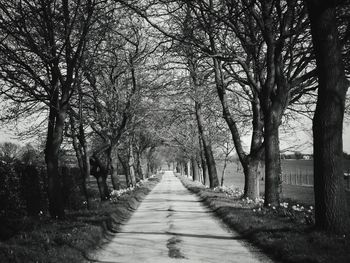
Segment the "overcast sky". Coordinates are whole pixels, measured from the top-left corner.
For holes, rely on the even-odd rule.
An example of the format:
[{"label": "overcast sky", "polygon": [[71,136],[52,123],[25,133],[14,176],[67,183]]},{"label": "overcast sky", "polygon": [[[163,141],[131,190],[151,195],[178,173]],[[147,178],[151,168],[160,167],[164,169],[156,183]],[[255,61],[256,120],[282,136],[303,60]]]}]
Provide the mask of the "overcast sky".
[{"label": "overcast sky", "polygon": [[[293,133],[285,134],[281,133],[280,138],[280,145],[282,151],[288,149],[292,146],[291,151],[298,150],[304,153],[312,153],[312,142],[311,131],[307,132],[303,131],[291,132]],[[22,142],[15,137],[13,132],[3,127],[0,131],[0,142],[6,141],[10,141],[19,143],[24,144],[27,142],[23,141]],[[343,147],[345,152],[350,153],[350,124],[349,122],[344,125],[345,126],[343,136]],[[246,136],[243,140],[246,145],[249,145],[250,138]]]}]

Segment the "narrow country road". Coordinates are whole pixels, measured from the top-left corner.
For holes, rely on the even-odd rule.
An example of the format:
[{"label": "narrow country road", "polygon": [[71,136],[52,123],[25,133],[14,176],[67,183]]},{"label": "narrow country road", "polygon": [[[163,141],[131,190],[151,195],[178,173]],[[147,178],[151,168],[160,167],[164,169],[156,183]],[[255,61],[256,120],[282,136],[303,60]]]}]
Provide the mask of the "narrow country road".
[{"label": "narrow country road", "polygon": [[242,241],[237,233],[233,233],[224,227],[220,221],[213,217],[212,213],[202,205],[197,197],[189,192],[175,176],[173,172],[166,171],[162,180],[144,200],[128,222],[123,226],[121,232],[117,233],[109,243],[96,253],[94,262],[139,262],[143,263],[150,262],[217,262],[221,263],[228,262],[273,262],[255,249],[249,246]]}]

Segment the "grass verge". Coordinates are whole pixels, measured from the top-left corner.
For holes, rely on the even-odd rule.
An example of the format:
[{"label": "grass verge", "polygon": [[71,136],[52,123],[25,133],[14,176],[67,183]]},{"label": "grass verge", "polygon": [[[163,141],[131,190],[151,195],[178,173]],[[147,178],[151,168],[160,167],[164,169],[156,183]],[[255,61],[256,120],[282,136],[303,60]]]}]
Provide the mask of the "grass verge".
[{"label": "grass verge", "polygon": [[65,220],[59,221],[44,217],[33,219],[29,218],[25,218],[23,224],[23,230],[11,238],[5,241],[0,241],[0,262],[68,262],[84,262],[89,261],[88,254],[99,246],[103,242],[104,238],[112,232],[118,232],[120,225],[128,219],[143,199],[161,179],[161,175],[158,175],[145,181],[138,187],[131,191],[127,191],[111,201],[104,202],[90,210],[68,211]]},{"label": "grass verge", "polygon": [[350,262],[350,233],[342,235],[331,235],[323,232],[317,231],[313,228],[313,208],[290,202],[284,202],[278,207],[274,207],[264,208],[261,203],[257,203],[250,200],[241,199],[239,195],[224,189],[219,188],[214,190],[206,188],[201,184],[184,177],[178,176],[186,188],[197,194],[206,205],[221,219],[232,229],[241,234],[243,238],[260,248],[277,261],[289,263],[303,262],[322,263],[328,262],[337,263]]}]

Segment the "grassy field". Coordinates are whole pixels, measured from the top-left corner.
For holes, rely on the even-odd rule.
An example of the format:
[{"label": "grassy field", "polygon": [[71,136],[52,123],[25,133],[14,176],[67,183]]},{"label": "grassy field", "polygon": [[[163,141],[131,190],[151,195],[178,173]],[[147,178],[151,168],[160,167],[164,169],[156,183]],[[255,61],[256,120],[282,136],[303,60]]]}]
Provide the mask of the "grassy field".
[{"label": "grassy field", "polygon": [[[314,204],[313,179],[313,160],[282,160],[281,164],[282,166],[283,179],[282,190],[282,198],[294,199],[302,203],[309,204]],[[244,185],[244,177],[242,167],[236,163],[231,162],[227,164],[225,171],[224,182],[224,186],[230,187],[234,189],[237,188],[243,189]],[[223,162],[217,162],[217,168],[219,180],[221,180],[223,168]],[[350,162],[348,159],[345,163],[345,172],[350,172]],[[265,185],[263,180],[260,180],[260,190],[263,195]],[[262,178],[264,173],[262,166],[260,171]]]}]

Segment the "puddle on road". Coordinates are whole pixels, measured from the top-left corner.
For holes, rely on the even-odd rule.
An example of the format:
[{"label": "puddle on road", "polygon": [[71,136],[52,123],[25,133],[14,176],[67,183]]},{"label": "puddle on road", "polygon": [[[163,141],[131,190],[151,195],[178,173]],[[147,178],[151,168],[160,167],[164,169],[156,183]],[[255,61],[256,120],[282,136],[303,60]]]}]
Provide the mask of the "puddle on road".
[{"label": "puddle on road", "polygon": [[[173,236],[167,240],[168,256],[171,258],[185,258],[185,257],[181,252],[179,246],[178,246],[182,241],[177,235]],[[169,227],[169,231],[173,230],[175,226],[173,223],[173,220],[171,219],[175,211],[172,206],[168,206],[170,207],[166,210],[169,211],[167,216],[168,220],[168,222],[167,223]]]},{"label": "puddle on road", "polygon": [[173,238],[168,239],[167,243],[167,247],[169,251],[168,252],[168,256],[171,258],[185,258],[185,257],[181,252],[178,246],[182,241],[181,239],[175,236],[171,237]]}]

